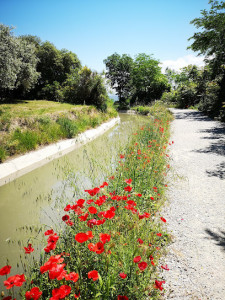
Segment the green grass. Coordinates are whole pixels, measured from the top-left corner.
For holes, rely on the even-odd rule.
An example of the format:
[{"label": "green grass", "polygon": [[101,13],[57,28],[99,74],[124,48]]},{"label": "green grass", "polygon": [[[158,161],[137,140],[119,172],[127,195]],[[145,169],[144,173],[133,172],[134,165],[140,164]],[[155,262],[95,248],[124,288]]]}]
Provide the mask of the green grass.
[{"label": "green grass", "polygon": [[40,100],[38,101],[20,101],[14,104],[1,104],[0,107],[0,162],[2,162],[9,157],[36,149],[39,145],[46,145],[62,139],[75,137],[78,134],[90,128],[95,127],[111,118],[117,116],[117,113],[110,102],[108,105],[107,113],[102,113],[92,106],[73,105],[64,103],[59,103],[51,101]]}]

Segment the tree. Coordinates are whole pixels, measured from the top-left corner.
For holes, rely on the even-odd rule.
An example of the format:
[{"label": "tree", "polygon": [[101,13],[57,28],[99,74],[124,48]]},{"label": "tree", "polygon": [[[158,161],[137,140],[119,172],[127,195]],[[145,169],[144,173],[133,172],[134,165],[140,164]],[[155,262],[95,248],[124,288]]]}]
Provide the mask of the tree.
[{"label": "tree", "polygon": [[161,73],[161,69],[159,66],[159,61],[152,58],[151,56],[144,53],[141,53],[136,56],[133,66],[132,73],[132,82],[135,89],[135,92],[133,96],[133,102],[136,101],[141,102],[145,104],[149,103],[153,100],[161,97],[163,92],[167,89],[169,89],[169,85],[166,76]]},{"label": "tree", "polygon": [[129,98],[131,91],[132,87],[132,83],[131,74],[133,66],[133,60],[130,56],[126,54],[120,55],[116,53],[114,53],[114,54],[108,57],[104,61],[104,62],[106,66],[106,78],[110,79],[110,83],[112,88],[115,89],[118,96],[120,102],[127,98]]},{"label": "tree", "polygon": [[11,89],[15,88],[15,84],[17,79],[17,75],[20,69],[21,62],[20,61],[18,54],[18,45],[19,45],[18,41],[14,38],[12,33],[13,27],[6,26],[2,24],[0,24],[0,88],[3,89],[7,89],[11,90]]},{"label": "tree", "polygon": [[3,95],[9,95],[9,91],[17,89],[21,89],[23,91],[27,91],[31,89],[37,81],[39,74],[36,70],[36,67],[38,60],[35,53],[35,49],[34,45],[27,42],[19,38],[14,37],[12,33],[13,28],[2,24],[0,24],[0,88]]},{"label": "tree", "polygon": [[[206,56],[206,61],[212,71],[211,73],[212,75],[211,80],[214,87],[214,81],[219,88],[214,89],[216,90],[215,94],[212,98],[214,102],[213,109],[213,115],[215,115],[221,110],[222,106],[225,96],[225,34],[225,2],[223,1],[210,0],[211,7],[209,11],[204,10],[201,12],[202,16],[191,21],[196,27],[201,29],[201,31],[194,34],[189,40],[195,40],[189,48],[202,54]],[[217,98],[217,101],[214,100]],[[224,117],[225,119],[225,112]]]}]

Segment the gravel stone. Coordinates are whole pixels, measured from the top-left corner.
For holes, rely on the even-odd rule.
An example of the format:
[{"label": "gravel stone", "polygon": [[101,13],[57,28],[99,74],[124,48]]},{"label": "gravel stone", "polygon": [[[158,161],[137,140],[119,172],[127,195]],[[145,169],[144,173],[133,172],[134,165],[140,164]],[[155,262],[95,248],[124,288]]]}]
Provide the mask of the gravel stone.
[{"label": "gravel stone", "polygon": [[199,112],[192,110],[171,109],[176,119],[172,123],[172,134],[171,138],[174,142],[171,147],[170,155],[172,160],[170,164],[172,169],[169,177],[171,184],[168,190],[169,205],[164,209],[163,215],[167,220],[167,227],[173,238],[172,242],[168,249],[168,253],[163,262],[167,264],[170,269],[169,271],[162,270],[163,281],[165,279],[163,298],[176,300],[180,299],[225,300],[225,124],[210,119]]}]

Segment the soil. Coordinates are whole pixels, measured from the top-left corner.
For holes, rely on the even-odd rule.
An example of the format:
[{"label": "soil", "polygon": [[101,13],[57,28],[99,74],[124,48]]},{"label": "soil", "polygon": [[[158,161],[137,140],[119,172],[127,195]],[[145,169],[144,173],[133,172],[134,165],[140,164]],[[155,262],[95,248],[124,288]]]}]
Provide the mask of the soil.
[{"label": "soil", "polygon": [[191,110],[187,110],[171,109],[176,119],[172,123],[172,139],[174,142],[170,153],[172,170],[170,176],[170,180],[171,184],[168,190],[169,205],[164,210],[163,216],[167,219],[168,230],[172,236],[172,242],[168,250],[168,254],[164,259],[163,263],[168,265],[169,271],[163,270],[162,276],[165,281],[164,288],[162,293],[163,299],[201,299],[220,300],[225,299],[225,124],[210,119],[199,112]]}]

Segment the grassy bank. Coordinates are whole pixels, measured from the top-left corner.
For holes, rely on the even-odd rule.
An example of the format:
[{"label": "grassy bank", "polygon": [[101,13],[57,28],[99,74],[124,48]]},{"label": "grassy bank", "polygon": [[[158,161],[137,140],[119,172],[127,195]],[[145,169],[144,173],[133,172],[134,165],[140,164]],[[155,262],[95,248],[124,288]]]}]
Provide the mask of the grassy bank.
[{"label": "grassy bank", "polygon": [[136,111],[138,114],[145,115],[150,115],[154,116],[159,117],[161,118],[163,113],[165,113],[165,108],[168,106],[166,105],[160,101],[155,101],[155,103],[154,105],[142,106],[136,106],[132,107],[132,110]]},{"label": "grassy bank", "polygon": [[39,146],[53,143],[61,139],[71,138],[88,129],[99,125],[107,120],[116,116],[117,114],[112,105],[109,103],[107,112],[103,113],[97,110],[95,107],[91,106],[74,105],[49,101],[21,101],[14,104],[0,104],[0,162],[2,162],[9,157],[27,152],[35,149]]}]

